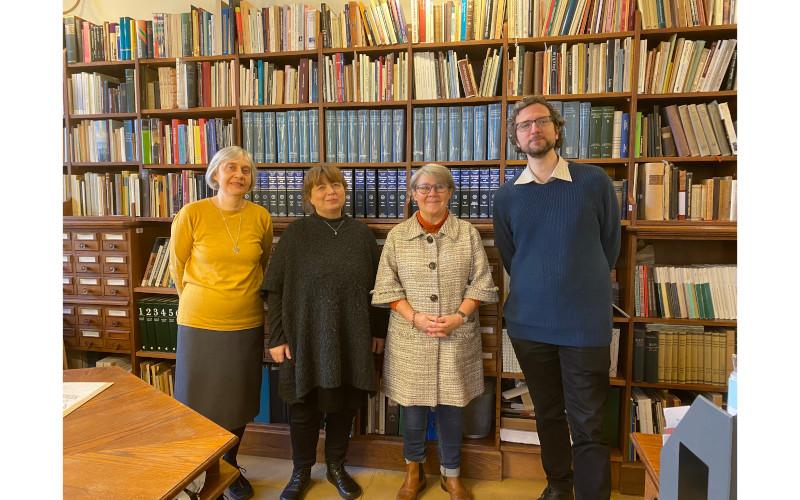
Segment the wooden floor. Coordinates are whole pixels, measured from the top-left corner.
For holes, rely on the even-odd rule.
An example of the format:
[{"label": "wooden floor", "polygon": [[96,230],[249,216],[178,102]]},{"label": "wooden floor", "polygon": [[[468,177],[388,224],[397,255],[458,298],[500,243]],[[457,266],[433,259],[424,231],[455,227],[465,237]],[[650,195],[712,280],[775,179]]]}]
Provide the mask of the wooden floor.
[{"label": "wooden floor", "polygon": [[[244,455],[239,455],[238,461],[247,471],[245,475],[254,487],[256,499],[276,499],[288,480],[292,469],[291,461],[286,460]],[[465,479],[464,483],[470,490],[476,500],[529,500],[537,498],[546,485],[545,481],[510,479],[499,481],[484,481]],[[363,500],[392,500],[403,479],[403,472],[355,467],[348,466],[348,470],[364,490]],[[340,498],[335,489],[325,478],[325,464],[316,464],[312,470],[312,486],[305,497],[306,500],[335,500]],[[438,485],[438,476],[428,476],[428,487],[419,498],[423,500],[445,500],[449,497]],[[643,497],[623,495],[613,491],[611,500],[635,500]]]}]

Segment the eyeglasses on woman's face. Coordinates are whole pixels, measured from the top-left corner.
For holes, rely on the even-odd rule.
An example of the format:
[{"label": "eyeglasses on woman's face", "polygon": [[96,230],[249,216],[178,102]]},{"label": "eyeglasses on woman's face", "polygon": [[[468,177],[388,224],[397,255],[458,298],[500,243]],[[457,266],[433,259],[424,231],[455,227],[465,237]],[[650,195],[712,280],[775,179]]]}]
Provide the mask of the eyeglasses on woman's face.
[{"label": "eyeglasses on woman's face", "polygon": [[438,183],[433,185],[427,184],[421,184],[416,186],[415,190],[419,193],[425,195],[429,194],[432,189],[437,193],[442,193],[448,190],[448,186],[446,184]]}]

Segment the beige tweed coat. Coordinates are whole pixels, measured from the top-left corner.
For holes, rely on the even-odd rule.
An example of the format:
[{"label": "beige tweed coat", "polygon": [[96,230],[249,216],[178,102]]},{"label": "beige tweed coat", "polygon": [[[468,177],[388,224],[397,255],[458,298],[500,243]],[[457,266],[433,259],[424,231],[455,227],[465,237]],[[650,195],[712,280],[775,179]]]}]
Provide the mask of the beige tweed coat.
[{"label": "beige tweed coat", "polygon": [[[437,315],[454,314],[465,297],[488,303],[497,302],[498,297],[479,233],[471,224],[450,215],[436,235],[426,234],[415,215],[395,226],[388,235],[382,253],[372,297],[372,304],[387,304],[405,298],[416,311]],[[392,310],[385,347],[383,389],[388,397],[402,405],[434,406],[440,404],[463,407],[483,391],[482,343],[476,311],[473,315],[477,321],[466,323],[444,338],[432,338],[417,330],[397,312]]]}]

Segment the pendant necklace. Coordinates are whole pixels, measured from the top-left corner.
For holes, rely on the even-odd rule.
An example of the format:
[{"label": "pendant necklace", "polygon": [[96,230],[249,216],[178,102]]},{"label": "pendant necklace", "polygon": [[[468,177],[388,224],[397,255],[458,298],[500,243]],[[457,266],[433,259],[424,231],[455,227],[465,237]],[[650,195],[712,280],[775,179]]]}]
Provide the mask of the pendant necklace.
[{"label": "pendant necklace", "polygon": [[334,233],[334,237],[338,236],[338,231],[342,226],[345,221],[346,220],[342,220],[336,228],[334,230],[334,227],[332,226],[325,220],[320,217],[320,221],[321,219],[333,232]]},{"label": "pendant necklace", "polygon": [[230,239],[233,244],[232,250],[234,254],[238,254],[240,250],[238,245],[239,241],[241,228],[242,224],[242,218],[240,213],[239,215],[239,222],[236,239],[234,239],[231,232],[224,214],[221,209],[217,207],[222,219]]}]

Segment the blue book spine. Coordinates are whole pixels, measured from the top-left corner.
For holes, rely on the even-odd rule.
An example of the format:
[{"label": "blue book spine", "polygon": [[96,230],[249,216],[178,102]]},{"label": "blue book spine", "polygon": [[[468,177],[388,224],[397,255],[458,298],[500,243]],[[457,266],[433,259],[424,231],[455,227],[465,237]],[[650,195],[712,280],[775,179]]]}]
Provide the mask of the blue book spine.
[{"label": "blue book spine", "polygon": [[184,124],[178,124],[178,141],[179,157],[178,164],[187,164],[187,157],[186,153],[187,145],[187,126]]},{"label": "blue book spine", "polygon": [[349,168],[340,169],[344,178],[346,184],[345,199],[345,203],[343,209],[343,213],[351,217],[354,217],[353,208],[353,169]]},{"label": "blue book spine", "polygon": [[253,143],[255,151],[253,156],[256,163],[263,163],[265,160],[265,155],[263,137],[264,124],[263,120],[264,116],[262,112],[254,112],[253,116],[255,120],[254,126],[251,130],[253,135]]},{"label": "blue book spine", "polygon": [[[268,173],[265,172],[257,172],[254,181],[254,186],[251,192],[251,199],[255,204],[263,206],[264,202],[262,200],[262,192],[264,185],[264,179]],[[268,202],[268,197],[266,201]]]},{"label": "blue book spine", "polygon": [[405,140],[405,109],[394,109],[392,112],[393,127],[392,128],[392,162],[404,162]]},{"label": "blue book spine", "polygon": [[470,178],[471,168],[461,168],[460,189],[460,194],[461,192],[459,207],[460,218],[469,218],[470,196]]},{"label": "blue book spine", "polygon": [[449,148],[448,161],[459,161],[461,154],[461,133],[459,126],[461,123],[461,107],[457,106],[451,106],[449,109],[448,132],[449,138],[448,137]]},{"label": "blue book spine", "polygon": [[500,168],[491,168],[489,175],[489,185],[490,191],[489,206],[489,210],[488,217],[493,217],[493,213],[494,197],[496,193],[500,186]]},{"label": "blue book spine", "polygon": [[454,190],[449,203],[449,210],[452,215],[456,217],[460,217],[460,198],[461,194],[460,190],[461,168],[450,168],[453,179],[454,185]]},{"label": "blue book spine", "polygon": [[370,117],[369,124],[370,133],[369,141],[370,147],[369,162],[373,163],[377,163],[381,161],[381,139],[380,110],[376,109],[369,109],[369,116]]},{"label": "blue book spine", "polygon": [[[557,112],[563,117],[563,103],[560,101],[550,101],[550,103]],[[562,143],[562,148],[557,148],[556,152],[560,155],[562,155],[562,151],[563,145]]]},{"label": "blue book spine", "polygon": [[413,130],[412,128],[413,135],[412,140],[413,146],[412,161],[424,161],[424,145],[425,139],[424,134],[425,130],[424,123],[424,112],[423,108],[413,108]]},{"label": "blue book spine", "polygon": [[398,218],[398,200],[397,195],[398,177],[398,173],[397,169],[389,169],[386,176],[387,186],[387,217],[392,218]]},{"label": "blue book spine", "polygon": [[357,109],[358,121],[357,131],[358,147],[358,162],[365,163],[369,161],[369,130],[368,109]]},{"label": "blue book spine", "polygon": [[308,113],[311,111],[305,110],[299,110],[298,113],[299,151],[299,161],[306,163],[310,161],[309,148],[309,132]]},{"label": "blue book spine", "polygon": [[629,155],[629,142],[630,114],[624,111],[622,115],[621,136],[621,149],[620,147],[621,155],[620,153],[621,158],[627,158]]},{"label": "blue book spine", "polygon": [[562,26],[560,28],[560,35],[569,35],[569,28],[577,6],[578,2],[574,0],[569,2]]},{"label": "blue book spine", "polygon": [[283,217],[288,216],[288,204],[287,191],[288,177],[286,169],[280,169],[276,171],[277,199],[277,215]]},{"label": "blue book spine", "polygon": [[276,140],[277,162],[282,163],[288,163],[287,133],[287,119],[286,112],[276,112]]},{"label": "blue book spine", "polygon": [[136,146],[136,128],[134,120],[125,120],[123,123],[125,143],[125,161],[137,161]]},{"label": "blue book spine", "polygon": [[346,110],[336,110],[336,141],[337,145],[335,162],[342,163],[347,162],[347,148],[348,144],[347,141],[346,118]]},{"label": "blue book spine", "polygon": [[378,177],[377,181],[378,199],[378,218],[389,218],[389,204],[388,193],[389,195],[388,169],[382,169],[377,172]]},{"label": "blue book spine", "polygon": [[479,218],[489,218],[489,203],[491,190],[490,185],[490,167],[479,168],[479,185],[480,191],[479,196]]},{"label": "blue book spine", "polygon": [[404,218],[407,200],[407,178],[405,169],[397,169],[397,218]]},{"label": "blue book spine", "polygon": [[257,80],[256,84],[258,95],[258,105],[264,105],[264,61],[259,59],[257,62]]},{"label": "blue book spine", "polygon": [[488,110],[486,105],[474,106],[473,154],[473,160],[478,161],[486,160],[487,132],[487,125],[488,119],[487,112]]},{"label": "blue book spine", "polygon": [[242,120],[243,130],[242,136],[243,148],[244,149],[252,154],[254,150],[253,146],[252,141],[251,131],[253,127],[253,122],[254,120],[252,112],[243,112]]},{"label": "blue book spine", "polygon": [[365,169],[365,185],[366,199],[365,216],[368,218],[377,218],[377,173],[376,169]]},{"label": "blue book spine", "polygon": [[591,106],[591,102],[581,102],[579,108],[579,131],[578,133],[579,137],[578,158],[584,159],[589,158],[589,147]]},{"label": "blue book spine", "polygon": [[354,187],[353,191],[354,209],[354,216],[357,217],[364,218],[366,213],[365,206],[366,208],[366,194],[365,173],[365,169],[354,169]]},{"label": "blue book spine", "polygon": [[358,124],[356,118],[357,117],[356,110],[350,109],[346,111],[347,142],[348,144],[347,153],[347,162],[352,163],[358,162]]},{"label": "blue book spine", "polygon": [[488,116],[487,158],[489,160],[500,160],[500,138],[501,112],[501,103],[488,104],[487,110]]},{"label": "blue book spine", "polygon": [[564,103],[563,108],[564,112],[563,116],[565,123],[563,130],[564,138],[562,146],[563,153],[563,157],[571,159],[578,158],[579,152],[579,142],[578,138],[579,132],[579,107],[581,103],[577,101],[569,101]]},{"label": "blue book spine", "polygon": [[336,112],[333,110],[329,110],[325,112],[325,142],[326,150],[325,154],[326,162],[331,163],[336,162],[337,143]]},{"label": "blue book spine", "polygon": [[291,110],[286,112],[287,114],[287,137],[288,161],[291,163],[295,163],[299,162],[299,149],[298,144],[299,140],[298,121],[298,110]]},{"label": "blue book spine", "polygon": [[424,148],[423,161],[428,162],[435,161],[436,129],[435,126],[435,118],[436,108],[432,107],[424,108]]},{"label": "blue book spine", "polygon": [[308,110],[309,138],[308,137],[309,161],[317,164],[320,160],[319,145],[319,110]]},{"label": "blue book spine", "polygon": [[469,218],[478,218],[480,214],[480,168],[471,168],[469,171],[470,197],[469,204]]},{"label": "blue book spine", "polygon": [[468,11],[468,0],[461,0],[461,15],[462,17],[460,26],[461,26],[460,38],[458,39],[461,41],[465,41],[466,39],[467,13]]},{"label": "blue book spine", "polygon": [[436,130],[435,153],[436,161],[447,161],[449,152],[448,139],[449,135],[447,131],[448,125],[448,108],[443,106],[435,107],[436,113]]},{"label": "blue book spine", "polygon": [[264,143],[265,157],[264,159],[266,163],[276,163],[275,134],[275,112],[264,112]]},{"label": "blue book spine", "polygon": [[278,171],[271,169],[267,171],[268,177],[268,204],[267,202],[268,209],[271,215],[276,216],[279,214],[278,201]]},{"label": "blue book spine", "polygon": [[461,161],[473,161],[473,143],[474,107],[470,106],[462,107],[462,118]]},{"label": "blue book spine", "polygon": [[293,169],[286,169],[286,193],[287,215],[288,216],[292,217],[297,215],[295,211],[294,188],[294,173]]},{"label": "blue book spine", "polygon": [[380,116],[381,150],[380,161],[387,163],[392,161],[392,109],[380,109]]},{"label": "blue book spine", "polygon": [[294,181],[295,203],[295,212],[298,217],[304,215],[304,209],[302,201],[302,190],[304,174],[304,169],[296,169],[294,172]]}]

